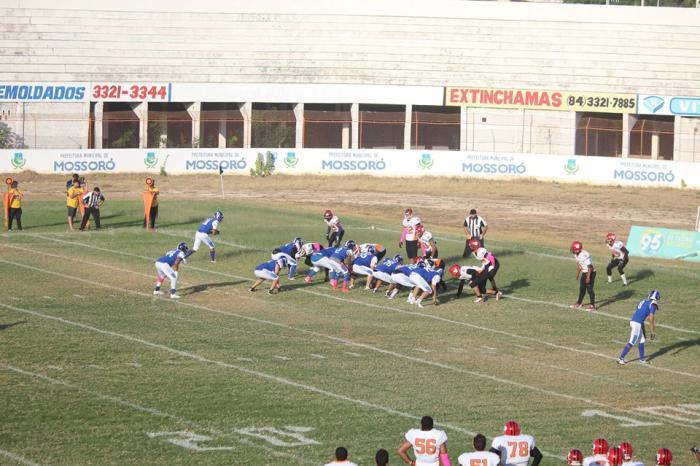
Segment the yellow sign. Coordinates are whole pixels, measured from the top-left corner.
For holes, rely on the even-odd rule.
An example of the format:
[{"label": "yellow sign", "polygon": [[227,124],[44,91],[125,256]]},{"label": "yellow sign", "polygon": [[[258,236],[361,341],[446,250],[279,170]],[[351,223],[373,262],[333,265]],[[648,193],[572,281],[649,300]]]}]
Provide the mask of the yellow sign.
[{"label": "yellow sign", "polygon": [[515,89],[451,87],[445,87],[445,106],[459,106],[489,108],[529,109],[569,111],[582,111],[612,113],[636,113],[637,105],[637,94],[623,94],[546,90],[531,90]]}]

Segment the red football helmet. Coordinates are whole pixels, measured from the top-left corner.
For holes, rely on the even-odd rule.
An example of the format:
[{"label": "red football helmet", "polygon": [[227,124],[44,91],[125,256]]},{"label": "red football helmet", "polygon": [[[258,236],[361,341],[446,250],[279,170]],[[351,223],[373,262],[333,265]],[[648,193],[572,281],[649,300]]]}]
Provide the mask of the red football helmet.
[{"label": "red football helmet", "polygon": [[606,242],[609,244],[615,243],[616,237],[615,233],[611,232],[609,232],[606,236]]},{"label": "red football helmet", "polygon": [[583,250],[583,246],[581,242],[579,241],[573,241],[571,245],[570,250],[573,254],[577,254],[579,253]]},{"label": "red football helmet", "polygon": [[475,239],[471,239],[469,242],[469,248],[473,251],[475,251],[481,247],[481,244],[479,240]]},{"label": "red football helmet", "polygon": [[415,228],[415,231],[416,235],[420,237],[425,232],[425,228],[422,224],[418,224]]},{"label": "red football helmet", "polygon": [[504,427],[504,431],[505,435],[510,435],[515,436],[520,435],[521,431],[520,427],[518,423],[514,421],[507,421]]},{"label": "red football helmet", "polygon": [[594,455],[598,454],[603,455],[607,454],[609,447],[609,445],[606,439],[602,438],[597,438],[594,440],[593,447],[593,453]]},{"label": "red football helmet", "polygon": [[629,461],[632,459],[633,453],[633,448],[630,442],[623,442],[621,443],[620,443],[619,447],[622,452],[623,460],[625,461]]},{"label": "red football helmet", "polygon": [[456,264],[451,265],[449,269],[450,274],[455,278],[459,278],[461,273],[461,267],[460,265],[455,263]]},{"label": "red football helmet", "polygon": [[617,466],[621,465],[623,461],[623,457],[622,450],[618,447],[612,447],[608,452],[607,456],[608,462],[610,466]]},{"label": "red football helmet", "polygon": [[657,453],[657,464],[660,466],[671,466],[673,457],[671,451],[666,448],[660,448]]},{"label": "red football helmet", "polygon": [[329,220],[333,217],[333,213],[330,209],[326,209],[324,212],[324,219]]},{"label": "red football helmet", "polygon": [[407,219],[408,218],[413,216],[413,212],[412,208],[408,208],[406,209],[405,210],[404,215]]},{"label": "red football helmet", "polygon": [[583,455],[581,451],[577,449],[572,449],[569,453],[567,459],[567,464],[570,466],[581,466],[583,461]]}]

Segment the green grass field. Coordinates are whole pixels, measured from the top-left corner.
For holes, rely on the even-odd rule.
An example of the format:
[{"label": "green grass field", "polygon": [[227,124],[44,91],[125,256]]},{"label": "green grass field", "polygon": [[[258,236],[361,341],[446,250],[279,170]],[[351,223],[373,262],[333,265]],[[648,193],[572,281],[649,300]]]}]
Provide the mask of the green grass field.
[{"label": "green grass field", "polygon": [[[568,449],[576,447],[588,454],[595,436],[604,436],[613,444],[630,440],[640,461],[650,465],[659,446],[672,449],[676,466],[696,463],[687,449],[700,441],[700,266],[633,259],[628,267],[629,287],[623,288],[615,271],[613,284],[605,283],[606,254],[597,244],[592,250],[599,275],[596,287],[600,309],[595,314],[567,309],[576,297],[575,265],[566,250],[498,241],[487,244],[502,262],[498,282],[508,299],[475,305],[469,292],[456,300],[454,280],[438,305],[420,309],[405,302],[405,292],[393,301],[357,288],[345,295],[316,279],[311,285],[282,278],[282,294],[249,293],[254,266],[269,259],[270,249],[297,236],[318,242],[325,230],[317,210],[292,213],[282,206],[214,200],[202,202],[162,202],[160,228],[155,234],[140,229],[140,203],[114,200],[104,206],[104,231],[67,233],[62,202],[36,201],[25,212],[26,231],[1,234],[0,359],[0,464],[103,465],[207,465],[322,464],[331,460],[336,446],[347,446],[352,461],[369,466],[378,448],[390,450],[392,464],[403,464],[395,453],[404,433],[428,413],[449,436],[448,447],[454,465],[459,454],[471,450],[471,438],[477,431],[493,438],[507,419],[518,420],[524,432],[534,435],[548,465],[564,464]],[[179,302],[152,296],[154,260],[180,241],[191,243],[197,224],[217,208],[227,215],[216,242],[219,261],[211,265],[204,247],[180,269]],[[652,367],[639,365],[634,347],[624,368],[615,361],[629,334],[628,320],[638,300],[655,287],[663,292],[656,341],[646,344]],[[382,242],[394,255],[399,232],[394,218],[356,218],[345,213],[346,239]],[[460,257],[463,245],[458,232],[436,232],[442,257]]]}]

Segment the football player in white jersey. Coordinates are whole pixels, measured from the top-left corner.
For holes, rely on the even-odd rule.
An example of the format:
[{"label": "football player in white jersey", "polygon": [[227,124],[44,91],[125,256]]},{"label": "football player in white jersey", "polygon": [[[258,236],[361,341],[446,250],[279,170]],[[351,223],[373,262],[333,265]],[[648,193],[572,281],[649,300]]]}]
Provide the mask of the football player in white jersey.
[{"label": "football player in white jersey", "polygon": [[542,454],[536,446],[534,438],[530,435],[522,434],[518,423],[514,421],[507,421],[504,427],[504,435],[498,436],[493,439],[490,451],[500,456],[501,460],[501,466],[519,466],[528,464],[530,457],[533,458],[532,466],[538,466],[542,458]]},{"label": "football player in white jersey", "polygon": [[326,234],[326,238],[328,241],[328,248],[333,246],[338,247],[341,245],[342,239],[344,235],[344,228],[338,217],[329,209],[324,211],[324,221],[327,226]]},{"label": "football player in white jersey", "polygon": [[[439,466],[439,461],[445,466],[451,465],[447,451],[447,437],[446,432],[433,428],[433,419],[429,416],[424,416],[421,420],[421,429],[412,428],[405,435],[405,440],[400,446],[398,450],[398,454],[405,463],[414,466]],[[412,446],[415,460],[411,459],[408,455],[407,452]]]},{"label": "football player in white jersey", "polygon": [[622,241],[617,240],[616,235],[611,232],[607,234],[606,243],[611,253],[611,258],[606,268],[608,284],[612,282],[612,272],[613,268],[617,268],[624,286],[628,285],[624,270],[629,261],[629,252]]},{"label": "football player in white jersey", "polygon": [[338,447],[335,452],[336,460],[326,464],[325,466],[357,466],[357,464],[348,460],[347,461],[348,452],[346,448],[342,447]]},{"label": "football player in white jersey", "polygon": [[438,252],[436,242],[431,232],[427,231],[423,225],[419,223],[415,229],[416,236],[418,239],[419,245],[421,249],[422,256],[427,257],[438,258]]},{"label": "football player in white jersey", "polygon": [[593,445],[593,455],[584,458],[583,462],[583,466],[609,466],[607,455],[609,449],[609,445],[606,439],[602,438],[595,438]]},{"label": "football player in white jersey", "polygon": [[418,256],[418,240],[415,229],[421,222],[420,217],[414,216],[412,208],[407,208],[404,213],[404,218],[402,222],[402,228],[403,226],[401,237],[399,243],[399,248],[402,248],[405,241],[407,255],[410,263],[415,263]]},{"label": "football player in white jersey", "polygon": [[500,459],[498,455],[490,451],[485,451],[487,445],[485,436],[479,433],[473,438],[473,444],[476,451],[471,453],[463,453],[458,458],[459,465],[464,466],[498,466]]},{"label": "football player in white jersey", "polygon": [[619,446],[622,453],[623,462],[622,462],[621,466],[644,466],[644,464],[640,462],[633,460],[633,448],[630,442],[622,442]]},{"label": "football player in white jersey", "polygon": [[596,273],[592,263],[592,258],[589,252],[583,249],[583,244],[579,241],[574,241],[571,245],[570,250],[575,257],[577,265],[577,271],[576,278],[579,283],[579,295],[577,301],[569,307],[576,309],[581,307],[585,295],[587,290],[590,299],[590,303],[588,307],[589,311],[596,311],[595,300],[595,295],[594,288]]}]

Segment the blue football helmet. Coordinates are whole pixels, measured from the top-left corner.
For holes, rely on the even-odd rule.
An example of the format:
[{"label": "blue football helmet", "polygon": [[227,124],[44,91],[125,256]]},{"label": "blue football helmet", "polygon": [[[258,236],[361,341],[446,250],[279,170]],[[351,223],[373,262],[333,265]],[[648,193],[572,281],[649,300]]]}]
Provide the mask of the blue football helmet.
[{"label": "blue football helmet", "polygon": [[297,250],[301,250],[301,249],[303,245],[303,241],[301,237],[295,237],[292,242],[297,248]]},{"label": "blue football helmet", "polygon": [[224,219],[224,216],[222,212],[220,211],[216,211],[214,214],[214,218],[215,220],[220,222],[221,221]]},{"label": "blue football helmet", "polygon": [[177,245],[177,249],[182,252],[184,253],[188,252],[189,249],[186,243],[182,242]]},{"label": "blue football helmet", "polygon": [[654,301],[656,301],[660,300],[661,296],[661,294],[658,290],[654,290],[649,293],[648,298]]},{"label": "blue football helmet", "polygon": [[285,257],[281,257],[277,259],[277,263],[279,264],[280,268],[285,268],[287,265],[287,260]]},{"label": "blue football helmet", "polygon": [[345,242],[345,247],[351,250],[354,250],[356,247],[357,246],[355,241],[353,240],[349,240]]},{"label": "blue football helmet", "polygon": [[400,254],[396,254],[392,259],[398,263],[403,263],[403,258]]}]

